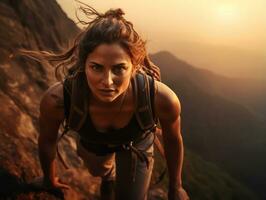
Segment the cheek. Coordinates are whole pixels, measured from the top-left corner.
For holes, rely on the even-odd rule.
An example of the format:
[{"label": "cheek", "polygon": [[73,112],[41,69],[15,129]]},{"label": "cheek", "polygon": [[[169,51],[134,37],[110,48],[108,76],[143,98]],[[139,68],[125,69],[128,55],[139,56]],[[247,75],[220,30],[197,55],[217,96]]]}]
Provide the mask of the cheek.
[{"label": "cheek", "polygon": [[93,89],[93,88],[97,82],[97,77],[94,75],[88,70],[85,71],[87,82],[90,88]]},{"label": "cheek", "polygon": [[126,77],[122,80],[120,80],[120,87],[122,91],[125,91],[127,88],[130,82],[131,78],[129,75],[128,77]]},{"label": "cheek", "polygon": [[133,71],[129,70],[128,71],[124,73],[124,74],[119,77],[121,82],[123,83],[121,84],[125,83],[128,83],[130,80],[132,76],[132,72]]},{"label": "cheek", "polygon": [[86,70],[85,72],[87,79],[87,80],[91,80],[92,76],[92,74],[88,71],[90,70]]}]

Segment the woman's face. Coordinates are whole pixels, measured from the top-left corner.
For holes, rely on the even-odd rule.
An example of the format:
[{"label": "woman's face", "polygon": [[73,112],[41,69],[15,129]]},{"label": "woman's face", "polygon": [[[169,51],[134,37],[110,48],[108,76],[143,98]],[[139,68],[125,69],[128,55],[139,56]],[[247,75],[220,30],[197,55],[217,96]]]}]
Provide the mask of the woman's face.
[{"label": "woman's face", "polygon": [[114,43],[115,44],[102,44],[96,47],[93,52],[88,55],[85,64],[85,71],[88,84],[93,96],[98,100],[105,102],[112,102],[124,92],[125,92],[129,85],[133,70],[132,62],[130,57],[122,47],[118,44]]}]

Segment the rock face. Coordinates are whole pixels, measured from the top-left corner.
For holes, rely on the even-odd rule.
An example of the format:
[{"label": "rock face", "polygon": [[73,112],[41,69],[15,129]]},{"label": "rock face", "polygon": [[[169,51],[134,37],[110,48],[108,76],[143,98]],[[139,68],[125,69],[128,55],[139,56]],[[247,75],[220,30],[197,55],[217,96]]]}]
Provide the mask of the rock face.
[{"label": "rock face", "polygon": [[[53,73],[55,71],[46,63],[38,63],[34,61],[20,57],[12,57],[18,48],[23,48],[37,50],[50,50],[58,53],[79,31],[77,27],[66,15],[61,9],[55,0],[4,0],[0,2],[0,105],[0,169],[0,199],[56,199],[56,196],[43,192],[33,192],[26,184],[35,177],[42,175],[39,164],[37,147],[38,129],[39,102],[43,93],[55,80]],[[82,167],[82,163],[75,155],[73,141],[71,138],[65,138],[61,144],[71,157],[71,170],[65,172],[60,164],[58,168],[59,173],[65,181],[69,182],[74,189],[65,193],[65,199],[94,199],[97,193],[98,179],[90,179],[86,170]]]}]

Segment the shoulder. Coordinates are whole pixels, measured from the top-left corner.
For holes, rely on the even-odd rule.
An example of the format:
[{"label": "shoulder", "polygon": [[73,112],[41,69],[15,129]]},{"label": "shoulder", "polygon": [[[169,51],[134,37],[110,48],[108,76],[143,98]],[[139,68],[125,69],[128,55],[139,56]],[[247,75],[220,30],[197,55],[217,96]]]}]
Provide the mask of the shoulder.
[{"label": "shoulder", "polygon": [[154,100],[155,112],[156,116],[161,120],[165,120],[174,121],[178,118],[179,118],[181,111],[181,105],[179,100],[177,96],[173,91],[172,89],[171,89],[165,84],[161,82],[157,81],[155,81],[155,102]]},{"label": "shoulder", "polygon": [[51,86],[46,90],[41,99],[40,104],[40,116],[46,118],[48,118],[52,120],[60,121],[64,119],[64,100],[63,89],[63,85],[61,82],[57,82]]}]

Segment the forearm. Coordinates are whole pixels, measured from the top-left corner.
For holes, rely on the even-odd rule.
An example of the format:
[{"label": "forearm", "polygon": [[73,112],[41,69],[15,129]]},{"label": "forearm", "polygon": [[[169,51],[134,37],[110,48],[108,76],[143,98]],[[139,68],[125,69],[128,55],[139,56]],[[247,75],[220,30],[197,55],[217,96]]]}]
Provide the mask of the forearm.
[{"label": "forearm", "polygon": [[49,183],[49,182],[53,182],[54,178],[56,175],[56,162],[55,158],[56,154],[56,144],[55,142],[53,143],[44,142],[41,137],[40,137],[38,141],[39,157],[42,169],[44,176],[44,180]]},{"label": "forearm", "polygon": [[175,137],[167,138],[164,139],[165,153],[168,168],[169,176],[169,187],[172,188],[177,188],[182,186],[182,170],[184,153],[183,142],[181,134],[180,135]]}]

